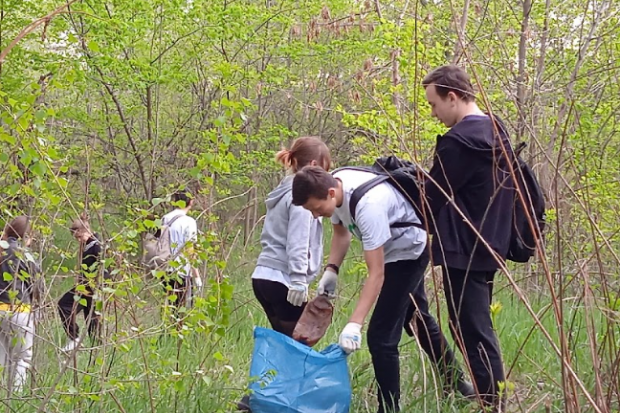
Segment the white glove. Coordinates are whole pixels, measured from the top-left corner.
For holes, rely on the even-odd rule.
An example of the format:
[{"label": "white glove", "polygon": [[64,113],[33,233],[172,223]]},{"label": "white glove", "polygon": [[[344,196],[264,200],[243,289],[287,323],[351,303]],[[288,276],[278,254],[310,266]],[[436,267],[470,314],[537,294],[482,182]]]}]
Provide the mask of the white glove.
[{"label": "white glove", "polygon": [[348,354],[349,354],[361,348],[361,339],[362,341],[361,331],[362,325],[353,322],[349,322],[342,331],[339,337],[339,344],[342,349]]},{"label": "white glove", "polygon": [[299,281],[293,281],[289,287],[289,289],[287,297],[287,301],[291,304],[295,306],[302,306],[302,304],[308,300],[308,286],[306,283]]},{"label": "white glove", "polygon": [[317,289],[317,295],[322,295],[326,294],[330,298],[335,298],[336,296],[335,292],[336,290],[338,275],[330,268],[325,270],[319,282]]},{"label": "white glove", "polygon": [[198,276],[194,278],[194,280],[196,287],[200,288],[198,289],[202,288],[203,284],[202,280],[200,276]]}]

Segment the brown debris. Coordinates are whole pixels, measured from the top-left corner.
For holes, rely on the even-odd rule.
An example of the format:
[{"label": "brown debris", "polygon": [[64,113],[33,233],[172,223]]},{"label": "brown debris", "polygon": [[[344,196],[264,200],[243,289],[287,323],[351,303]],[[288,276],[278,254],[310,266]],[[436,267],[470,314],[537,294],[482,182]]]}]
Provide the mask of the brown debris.
[{"label": "brown debris", "polygon": [[325,296],[318,296],[307,304],[293,332],[293,339],[303,343],[311,347],[315,345],[324,335],[332,320],[333,310],[333,306],[329,299]]}]

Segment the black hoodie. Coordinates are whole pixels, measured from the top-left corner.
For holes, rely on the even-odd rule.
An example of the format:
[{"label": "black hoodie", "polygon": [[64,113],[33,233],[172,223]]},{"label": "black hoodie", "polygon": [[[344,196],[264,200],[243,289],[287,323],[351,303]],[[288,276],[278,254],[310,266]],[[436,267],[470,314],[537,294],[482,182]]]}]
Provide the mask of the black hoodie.
[{"label": "black hoodie", "polygon": [[[97,234],[93,234],[85,244],[80,263],[80,270],[79,283],[84,284],[88,284],[89,279],[98,274],[101,257],[102,247],[101,243],[98,238]],[[109,278],[109,272],[104,268],[104,279]],[[99,279],[96,276],[95,280]]]},{"label": "black hoodie", "polygon": [[[432,244],[433,264],[459,269],[482,271],[496,270],[499,266],[497,259],[504,260],[508,250],[512,225],[513,202],[515,193],[508,162],[514,155],[505,127],[496,116],[494,124],[491,118],[486,116],[471,115],[464,118],[444,135],[437,138],[434,162],[429,178],[425,183],[425,193],[434,221],[429,223],[434,236]],[[489,251],[472,229],[470,224],[478,231],[494,252]],[[441,189],[454,199],[455,207],[448,200]]]}]

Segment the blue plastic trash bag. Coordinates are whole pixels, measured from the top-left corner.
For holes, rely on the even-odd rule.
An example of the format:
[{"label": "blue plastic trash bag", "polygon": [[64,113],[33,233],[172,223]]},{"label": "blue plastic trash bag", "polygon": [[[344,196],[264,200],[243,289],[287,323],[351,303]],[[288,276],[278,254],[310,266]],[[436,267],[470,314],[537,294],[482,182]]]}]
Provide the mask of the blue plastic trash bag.
[{"label": "blue plastic trash bag", "polygon": [[254,331],[255,342],[250,372],[250,407],[253,413],[349,413],[351,389],[345,353],[336,343],[319,352],[284,335],[273,330],[257,327]]}]

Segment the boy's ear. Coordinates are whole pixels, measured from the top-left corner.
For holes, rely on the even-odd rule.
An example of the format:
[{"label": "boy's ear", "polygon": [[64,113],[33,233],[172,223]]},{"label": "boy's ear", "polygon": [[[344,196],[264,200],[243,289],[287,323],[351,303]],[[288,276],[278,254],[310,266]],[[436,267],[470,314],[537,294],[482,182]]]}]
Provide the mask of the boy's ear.
[{"label": "boy's ear", "polygon": [[459,100],[459,98],[454,91],[450,91],[447,96],[446,98],[452,102],[455,102]]},{"label": "boy's ear", "polygon": [[328,198],[332,198],[332,199],[336,197],[336,188],[332,188],[334,187],[328,189]]}]

